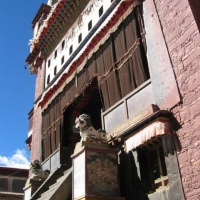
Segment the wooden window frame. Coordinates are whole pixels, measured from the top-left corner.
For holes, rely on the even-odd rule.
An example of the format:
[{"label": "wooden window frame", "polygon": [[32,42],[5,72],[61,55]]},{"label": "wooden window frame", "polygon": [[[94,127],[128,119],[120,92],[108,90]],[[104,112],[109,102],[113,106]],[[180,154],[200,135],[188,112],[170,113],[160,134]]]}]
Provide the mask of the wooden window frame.
[{"label": "wooden window frame", "polygon": [[[168,176],[166,164],[164,152],[162,144],[161,138],[158,138],[146,144],[139,147],[140,151],[138,149],[139,162],[140,164],[143,160],[143,167],[140,168],[140,173],[142,178],[143,177],[144,171],[148,171],[148,174],[146,180],[142,180],[147,189],[148,187],[147,193],[150,194],[155,192],[159,190],[167,188],[168,186],[169,181]],[[157,177],[155,177],[154,173],[156,172],[155,167],[156,164],[157,166]],[[141,158],[142,156],[147,157],[142,159]],[[143,155],[139,152],[143,151]],[[144,163],[144,159],[145,161],[147,163]],[[153,152],[155,153],[153,156]],[[154,164],[154,168],[152,167]],[[148,185],[147,183],[148,180]]]}]

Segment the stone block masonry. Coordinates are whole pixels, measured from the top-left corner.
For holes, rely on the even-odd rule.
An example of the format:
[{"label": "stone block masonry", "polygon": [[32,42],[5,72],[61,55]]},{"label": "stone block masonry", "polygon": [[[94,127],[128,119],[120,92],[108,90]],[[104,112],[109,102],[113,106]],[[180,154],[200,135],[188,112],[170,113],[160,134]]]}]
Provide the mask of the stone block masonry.
[{"label": "stone block masonry", "polygon": [[174,72],[182,100],[181,104],[176,106],[172,111],[181,126],[177,133],[179,139],[182,147],[181,151],[178,154],[178,159],[185,197],[188,200],[200,200],[200,133],[200,36],[198,28],[189,4],[188,0],[155,0],[155,3],[161,24],[171,60]]}]

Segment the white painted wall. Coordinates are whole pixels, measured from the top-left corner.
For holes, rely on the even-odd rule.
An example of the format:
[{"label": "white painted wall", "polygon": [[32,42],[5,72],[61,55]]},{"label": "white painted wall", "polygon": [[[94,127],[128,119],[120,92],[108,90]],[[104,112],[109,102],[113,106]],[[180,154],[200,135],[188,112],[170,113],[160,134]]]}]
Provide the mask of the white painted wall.
[{"label": "white painted wall", "polygon": [[[92,29],[88,31],[88,24],[92,19],[92,28],[96,25],[99,20],[108,9],[112,3],[111,0],[94,0],[89,2],[85,9],[81,14],[82,18],[82,23],[80,27],[78,23],[78,18],[65,35],[60,41],[56,48],[54,50],[47,59],[46,62],[46,68],[45,85],[45,89],[48,85],[47,82],[48,76],[50,76],[49,83],[52,81],[55,76],[54,71],[55,66],[57,66],[57,74],[59,71],[64,65],[71,55],[69,53],[70,46],[74,45],[73,46],[73,53],[80,44],[79,42],[78,44],[78,38],[81,33],[82,35],[82,42],[84,39]],[[103,5],[103,13],[99,18],[99,10]],[[62,43],[64,39],[65,41],[65,45],[63,49],[62,48]],[[61,60],[64,55],[64,62],[65,63],[61,64]],[[57,49],[57,56],[55,59],[54,56],[55,52]],[[92,5],[92,9],[88,14],[87,9],[91,8]],[[48,61],[50,58],[51,62],[50,66],[48,66]],[[73,31],[73,35],[71,38],[70,36]]]}]

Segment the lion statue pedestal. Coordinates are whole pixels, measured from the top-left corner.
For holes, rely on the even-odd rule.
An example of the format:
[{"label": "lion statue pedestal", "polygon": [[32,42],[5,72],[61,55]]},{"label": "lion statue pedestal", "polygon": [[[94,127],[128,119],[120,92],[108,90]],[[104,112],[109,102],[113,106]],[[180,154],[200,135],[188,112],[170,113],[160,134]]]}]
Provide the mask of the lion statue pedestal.
[{"label": "lion statue pedestal", "polygon": [[120,196],[119,185],[118,179],[119,181],[118,172],[118,150],[112,149],[108,145],[104,144],[85,142],[81,142],[82,147],[76,150],[72,156],[73,168],[73,199],[80,200],[95,200],[99,199],[104,200],[126,200]]}]

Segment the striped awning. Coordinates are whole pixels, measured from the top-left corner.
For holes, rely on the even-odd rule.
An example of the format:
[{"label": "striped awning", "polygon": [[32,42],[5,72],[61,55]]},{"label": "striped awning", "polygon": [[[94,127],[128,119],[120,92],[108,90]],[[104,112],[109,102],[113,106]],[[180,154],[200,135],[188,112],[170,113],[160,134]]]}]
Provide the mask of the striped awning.
[{"label": "striped awning", "polygon": [[132,136],[125,141],[125,152],[127,153],[132,150],[135,149],[141,145],[142,145],[148,142],[157,137],[161,136],[165,134],[169,135],[172,133],[170,127],[169,121],[156,121],[137,132]]}]

